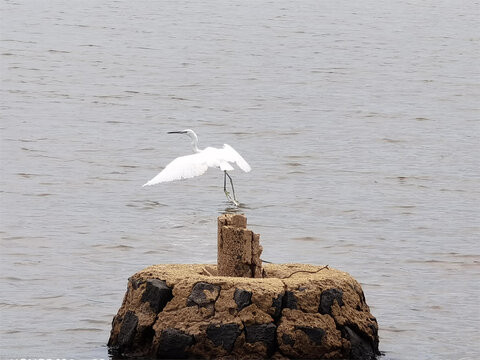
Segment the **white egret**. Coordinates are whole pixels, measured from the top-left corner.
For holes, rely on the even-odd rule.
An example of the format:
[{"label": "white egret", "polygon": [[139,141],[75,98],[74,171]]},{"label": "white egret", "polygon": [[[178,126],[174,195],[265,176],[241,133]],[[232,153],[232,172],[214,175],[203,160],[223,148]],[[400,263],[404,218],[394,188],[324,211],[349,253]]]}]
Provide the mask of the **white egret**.
[{"label": "white egret", "polygon": [[[160,183],[199,176],[205,173],[209,167],[219,167],[224,173],[224,191],[227,198],[238,207],[239,203],[236,198],[232,178],[227,172],[234,170],[233,166],[229,163],[234,163],[245,172],[249,172],[252,168],[239,153],[226,143],[222,148],[218,148],[208,147],[202,150],[198,148],[198,138],[195,132],[191,129],[187,129],[182,131],[172,131],[167,134],[187,134],[191,139],[191,143],[194,154],[179,157],[170,162],[159,174],[142,186],[148,186]],[[229,178],[233,194],[233,200],[226,188],[226,176]]]}]

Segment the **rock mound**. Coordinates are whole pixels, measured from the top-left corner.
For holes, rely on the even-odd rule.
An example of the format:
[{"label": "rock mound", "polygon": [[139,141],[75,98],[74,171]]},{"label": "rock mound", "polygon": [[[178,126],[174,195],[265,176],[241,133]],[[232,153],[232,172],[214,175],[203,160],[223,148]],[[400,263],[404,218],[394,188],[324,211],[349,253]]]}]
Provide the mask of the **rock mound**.
[{"label": "rock mound", "polygon": [[263,278],[252,278],[217,276],[217,268],[213,265],[156,265],[147,268],[130,277],[122,306],[113,320],[111,334],[108,344],[113,355],[130,357],[167,358],[211,358],[250,359],[254,358],[319,359],[374,359],[378,353],[378,324],[370,312],[360,285],[348,274],[331,268],[300,264],[263,264]]}]

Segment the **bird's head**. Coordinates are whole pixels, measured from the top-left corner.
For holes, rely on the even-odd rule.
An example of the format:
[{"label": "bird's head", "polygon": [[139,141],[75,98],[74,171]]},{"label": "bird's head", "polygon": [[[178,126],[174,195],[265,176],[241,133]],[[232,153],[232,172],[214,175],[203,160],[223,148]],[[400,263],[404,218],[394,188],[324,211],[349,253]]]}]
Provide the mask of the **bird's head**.
[{"label": "bird's head", "polygon": [[197,137],[194,131],[190,129],[184,129],[186,130],[178,131],[171,131],[167,133],[169,134],[186,134],[192,138]]},{"label": "bird's head", "polygon": [[196,134],[193,130],[189,129],[184,129],[186,130],[178,131],[171,131],[167,133],[170,134],[185,134],[189,136],[191,138],[192,142],[192,147],[195,152],[198,152],[199,150],[197,146],[198,138]]}]

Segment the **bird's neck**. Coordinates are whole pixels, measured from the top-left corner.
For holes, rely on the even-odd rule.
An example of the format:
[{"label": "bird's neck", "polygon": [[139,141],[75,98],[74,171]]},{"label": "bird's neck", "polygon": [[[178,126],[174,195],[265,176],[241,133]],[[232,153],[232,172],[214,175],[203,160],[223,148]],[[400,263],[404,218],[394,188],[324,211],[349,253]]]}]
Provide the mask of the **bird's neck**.
[{"label": "bird's neck", "polygon": [[198,138],[196,134],[192,131],[191,131],[187,133],[191,140],[191,145],[194,153],[197,153],[201,151],[198,147]]},{"label": "bird's neck", "polygon": [[196,153],[200,152],[200,149],[198,147],[198,139],[193,138],[191,144],[193,152]]}]

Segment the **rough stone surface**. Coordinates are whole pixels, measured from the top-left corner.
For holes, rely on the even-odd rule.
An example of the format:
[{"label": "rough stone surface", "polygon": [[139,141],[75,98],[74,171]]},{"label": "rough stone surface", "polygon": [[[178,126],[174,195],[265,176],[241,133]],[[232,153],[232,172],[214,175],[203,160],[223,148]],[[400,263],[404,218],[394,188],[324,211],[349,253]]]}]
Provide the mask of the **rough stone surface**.
[{"label": "rough stone surface", "polygon": [[284,333],[283,335],[282,333],[282,343],[286,345],[289,345],[294,346],[295,342],[295,340],[291,338],[288,334]]},{"label": "rough stone surface", "polygon": [[330,314],[331,312],[331,308],[335,300],[339,306],[340,306],[344,305],[343,300],[342,298],[343,294],[342,290],[333,288],[334,289],[329,289],[322,292],[320,300],[319,312],[322,314]]},{"label": "rough stone surface", "polygon": [[272,323],[266,324],[258,324],[245,327],[245,337],[247,343],[255,343],[259,342],[264,344],[266,351],[264,355],[268,357],[273,353],[275,344],[276,332],[276,325]]},{"label": "rough stone surface", "polygon": [[222,276],[247,277],[262,277],[262,263],[260,259],[262,248],[259,243],[259,235],[254,233],[246,228],[247,222],[246,217],[239,214],[224,214],[218,218],[218,243],[217,264],[218,274]]},{"label": "rough stone surface", "polygon": [[128,346],[132,344],[138,323],[138,319],[133,311],[128,311],[123,319],[122,323],[118,337],[118,342],[120,346]]},{"label": "rough stone surface", "polygon": [[273,318],[277,321],[281,314],[282,310],[283,299],[284,293],[280,293],[282,294],[278,294],[278,296],[272,300],[272,306],[274,309],[274,311]]},{"label": "rough stone surface", "polygon": [[239,311],[241,310],[252,303],[251,301],[252,293],[249,291],[247,291],[239,289],[235,289],[234,296],[235,303],[237,304],[237,310]]},{"label": "rough stone surface", "polygon": [[291,291],[285,291],[282,298],[282,308],[296,309],[297,307],[297,301],[295,296],[293,292]]},{"label": "rough stone surface", "polygon": [[182,359],[188,357],[187,348],[194,343],[194,337],[174,328],[170,328],[163,330],[159,338],[158,345],[157,357],[161,359]]},{"label": "rough stone surface", "polygon": [[151,307],[153,311],[157,313],[163,310],[163,309],[168,302],[173,297],[171,288],[167,286],[165,281],[156,279],[151,279],[146,281],[146,288],[142,296],[142,302],[149,302]]},{"label": "rough stone surface", "polygon": [[[378,327],[375,319],[370,312],[360,285],[348,274],[331,268],[302,264],[264,264],[265,278],[226,277],[217,275],[217,268],[213,265],[157,265],[146,268],[131,277],[122,305],[113,320],[109,346],[114,356],[145,358],[194,358],[255,359],[271,357],[281,359],[350,359],[361,360],[374,359],[378,352]],[[171,290],[171,296],[165,296]]]},{"label": "rough stone surface", "polygon": [[301,330],[302,331],[307,335],[309,339],[318,345],[321,345],[324,334],[325,336],[325,332],[323,329],[319,328],[315,328],[307,326],[295,326],[295,329]]},{"label": "rough stone surface", "polygon": [[222,346],[227,352],[231,352],[234,346],[236,340],[241,333],[240,328],[238,324],[219,324],[221,325],[210,324],[207,328],[206,333],[208,338],[217,346]]},{"label": "rough stone surface", "polygon": [[353,330],[349,326],[345,326],[344,329],[347,338],[351,344],[351,358],[355,360],[367,360],[375,357],[375,354],[371,345],[370,344],[369,339],[366,339]]},{"label": "rough stone surface", "polygon": [[192,306],[196,305],[198,306],[205,307],[215,302],[219,294],[220,290],[220,286],[214,285],[204,282],[199,282],[194,285],[192,291],[190,295],[187,299],[187,306]]}]

